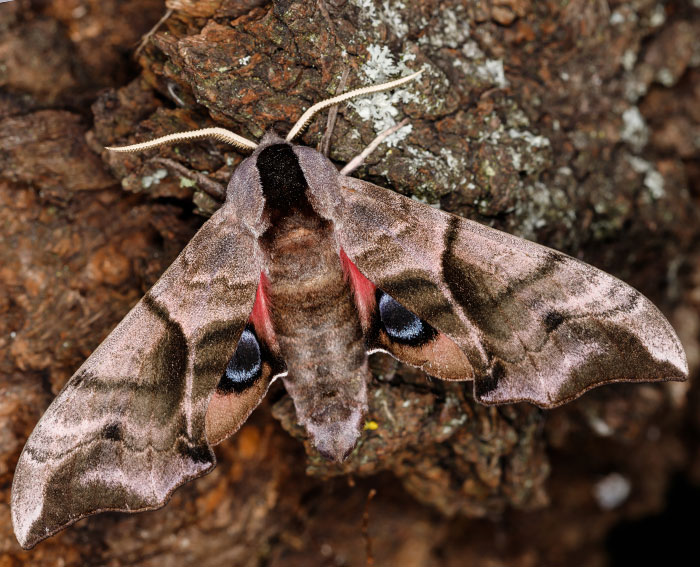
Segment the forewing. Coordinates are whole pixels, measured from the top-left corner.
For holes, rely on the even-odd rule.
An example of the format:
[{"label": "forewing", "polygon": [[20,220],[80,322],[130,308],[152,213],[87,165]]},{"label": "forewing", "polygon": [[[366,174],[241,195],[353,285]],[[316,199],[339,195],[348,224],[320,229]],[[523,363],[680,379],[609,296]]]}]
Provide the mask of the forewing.
[{"label": "forewing", "polygon": [[[38,423],[23,450],[15,471],[12,492],[12,518],[18,541],[26,549],[86,515],[108,510],[139,511],[163,506],[176,487],[211,470],[216,460],[205,435],[205,416],[210,399],[243,330],[253,306],[260,273],[256,239],[242,228],[231,208],[224,206],[207,221],[161,278],[75,373]],[[252,387],[247,395],[245,391],[233,410],[248,414],[265,392]]]},{"label": "forewing", "polygon": [[625,283],[591,266],[559,252],[433,208],[363,181],[346,177],[341,180],[342,205],[336,209],[334,219],[340,247],[368,279],[408,309],[453,340],[466,355],[474,371],[476,398],[483,403],[532,402],[544,408],[559,405],[598,385],[618,381],[649,381],[683,379],[687,376],[687,364],[682,347],[670,324],[652,303]]}]

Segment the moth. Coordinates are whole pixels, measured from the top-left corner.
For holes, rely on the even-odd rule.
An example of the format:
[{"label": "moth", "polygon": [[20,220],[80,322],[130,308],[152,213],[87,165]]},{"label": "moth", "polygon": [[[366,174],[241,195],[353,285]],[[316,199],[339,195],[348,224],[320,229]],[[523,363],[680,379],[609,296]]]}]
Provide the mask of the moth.
[{"label": "moth", "polygon": [[19,543],[26,549],[85,516],[104,511],[141,511],[162,507],[177,487],[208,472],[216,464],[212,446],[237,431],[264,396],[272,380],[280,378],[294,402],[297,415],[316,448],[328,459],[343,461],[356,445],[367,408],[368,354],[381,350],[442,380],[474,380],[474,398],[485,405],[525,401],[547,408],[566,403],[596,385],[621,381],[683,380],[688,374],[684,351],[670,324],[650,301],[620,280],[567,255],[431,207],[365,181],[345,176],[321,152],[291,143],[316,111],[349,98],[398,86],[416,77],[418,73],[390,83],[356,90],[312,106],[284,139],[269,131],[258,144],[219,128],[176,134],[120,149],[134,151],[209,135],[253,151],[232,174],[223,206],[205,223],[165,273],[76,372],[40,420],[26,444],[17,465],[12,488],[12,520]]}]

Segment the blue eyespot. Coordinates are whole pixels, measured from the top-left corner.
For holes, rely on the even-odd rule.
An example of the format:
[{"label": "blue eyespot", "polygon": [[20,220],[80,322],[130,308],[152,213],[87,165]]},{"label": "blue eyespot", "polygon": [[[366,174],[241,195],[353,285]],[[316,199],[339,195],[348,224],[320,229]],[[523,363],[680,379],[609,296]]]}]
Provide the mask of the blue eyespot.
[{"label": "blue eyespot", "polygon": [[240,337],[236,350],[227,365],[217,389],[224,392],[240,392],[248,388],[260,377],[262,370],[262,362],[260,345],[256,336],[251,328],[246,327]]},{"label": "blue eyespot", "polygon": [[388,294],[378,290],[377,299],[380,318],[383,326],[389,338],[397,342],[413,345],[417,345],[425,343],[432,339],[436,333],[435,329],[416,315],[404,307]]}]

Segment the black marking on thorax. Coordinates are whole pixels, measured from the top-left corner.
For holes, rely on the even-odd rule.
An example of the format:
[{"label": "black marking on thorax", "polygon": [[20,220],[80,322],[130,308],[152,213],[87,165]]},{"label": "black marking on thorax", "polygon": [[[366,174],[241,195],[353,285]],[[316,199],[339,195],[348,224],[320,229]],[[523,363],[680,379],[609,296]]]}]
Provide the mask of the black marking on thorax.
[{"label": "black marking on thorax", "polygon": [[263,149],[257,157],[256,165],[258,169],[265,201],[265,209],[269,214],[273,223],[280,218],[288,216],[295,210],[305,212],[312,210],[306,194],[306,190],[308,185],[296,155],[289,144],[281,143],[269,146]]}]

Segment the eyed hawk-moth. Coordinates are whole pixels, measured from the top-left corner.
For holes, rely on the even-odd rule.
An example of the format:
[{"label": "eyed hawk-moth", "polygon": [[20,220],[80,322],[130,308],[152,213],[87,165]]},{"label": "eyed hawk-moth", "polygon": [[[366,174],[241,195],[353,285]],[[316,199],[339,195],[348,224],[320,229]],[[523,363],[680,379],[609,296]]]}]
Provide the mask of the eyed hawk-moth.
[{"label": "eyed hawk-moth", "polygon": [[316,110],[351,97],[397,86],[415,76],[359,90],[313,105],[284,139],[269,131],[258,144],[217,128],[173,135],[121,149],[139,150],[174,141],[213,136],[254,151],[233,172],[224,203],[202,227],[163,275],[76,372],[37,424],[17,464],[12,490],[12,521],[20,544],[27,549],[82,517],[107,510],[138,511],[162,507],[177,487],[208,472],[216,464],[212,446],[236,432],[265,395],[272,380],[280,377],[313,444],[328,459],[342,461],[356,445],[367,406],[368,354],[381,350],[442,380],[474,380],[474,399],[487,405],[527,401],[546,408],[566,403],[596,385],[620,381],[684,380],[688,372],[682,346],[670,324],[650,301],[622,281],[567,255],[434,208],[368,182],[346,176],[317,150],[290,143]]}]

